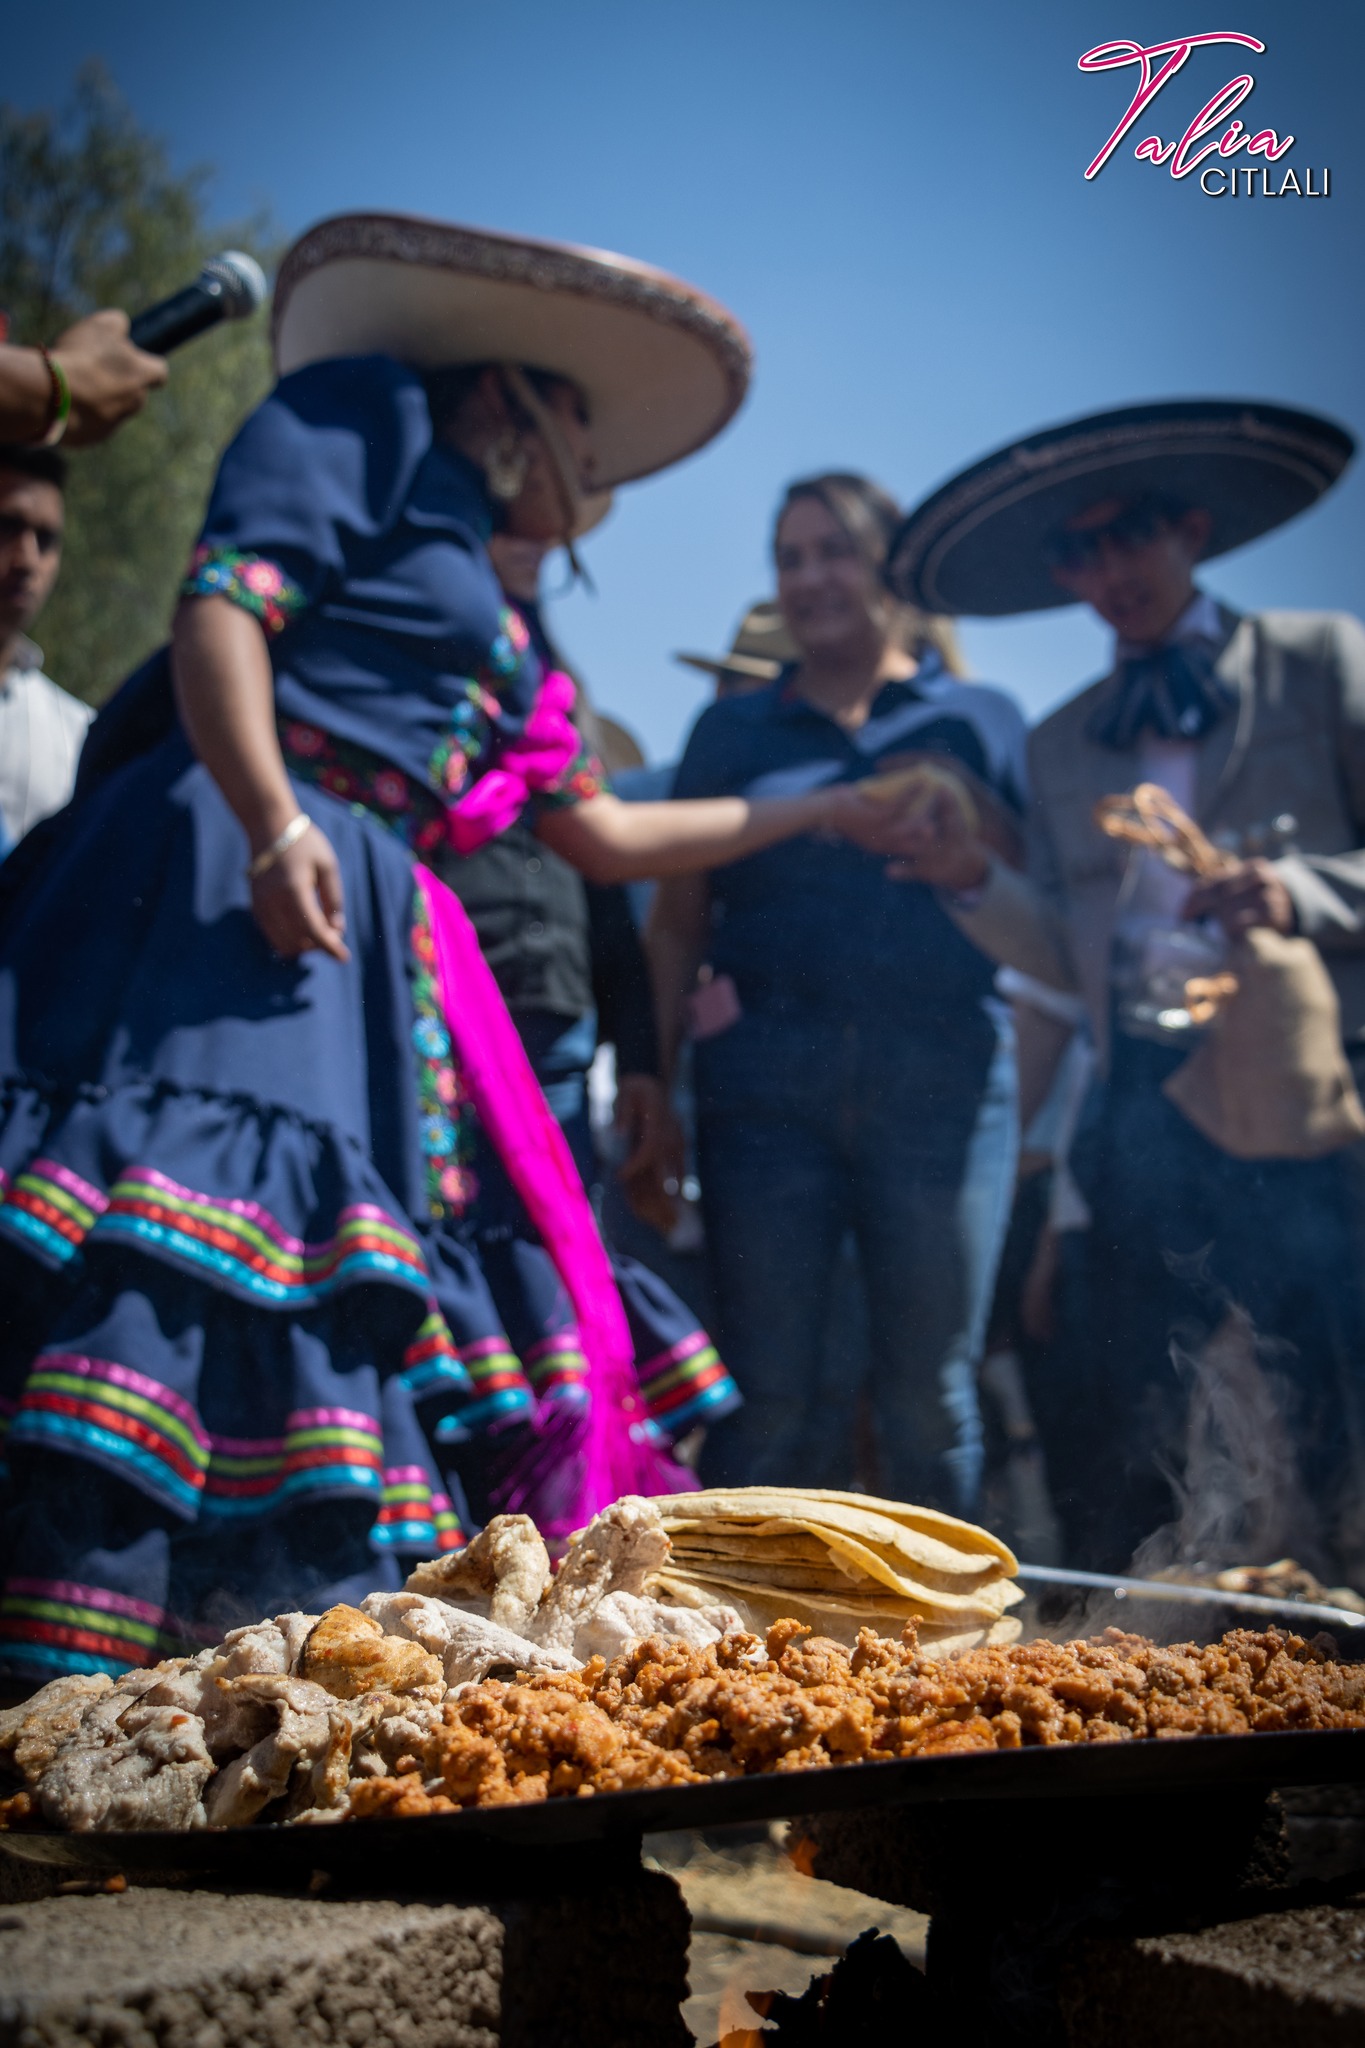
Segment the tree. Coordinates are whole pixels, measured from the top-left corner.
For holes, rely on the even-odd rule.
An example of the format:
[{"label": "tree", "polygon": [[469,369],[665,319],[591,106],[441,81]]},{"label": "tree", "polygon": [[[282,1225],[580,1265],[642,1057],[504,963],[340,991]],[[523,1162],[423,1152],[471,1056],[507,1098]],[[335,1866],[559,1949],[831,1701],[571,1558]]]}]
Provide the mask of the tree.
[{"label": "tree", "polygon": [[[83,68],[67,111],[24,114],[0,106],[0,300],[13,342],[49,343],[73,318],[103,305],[138,310],[185,284],[208,255],[225,246],[243,247],[269,267],[275,239],[267,219],[216,227],[205,220],[206,169],[173,175],[161,140],[143,132],[101,66]],[[38,629],[49,674],[74,693],[96,704],[165,637],[182,571],[199,525],[218,454],[271,381],[268,322],[262,316],[217,330],[173,356],[169,385],[106,445],[72,455],[68,502],[68,537],[62,576]]]}]

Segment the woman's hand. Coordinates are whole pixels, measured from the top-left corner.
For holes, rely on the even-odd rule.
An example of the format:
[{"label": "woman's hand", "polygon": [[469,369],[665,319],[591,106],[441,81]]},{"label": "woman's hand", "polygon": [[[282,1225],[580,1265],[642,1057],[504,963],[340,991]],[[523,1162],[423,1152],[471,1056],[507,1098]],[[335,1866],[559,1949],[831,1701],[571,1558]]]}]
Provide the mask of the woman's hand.
[{"label": "woman's hand", "polygon": [[898,881],[915,881],[956,893],[982,885],[990,871],[990,851],[970,822],[970,815],[951,787],[915,784],[900,801],[891,801],[870,782],[838,784],[829,790],[825,827],[867,851],[892,857],[886,874]]},{"label": "woman's hand", "polygon": [[990,873],[991,850],[970,827],[959,803],[947,789],[935,790],[921,810],[900,825],[894,846],[877,848],[896,855],[886,870],[889,880],[918,882],[954,894],[982,887]]},{"label": "woman's hand", "polygon": [[625,1075],[618,1084],[614,1127],[630,1148],[616,1175],[634,1215],[666,1237],[677,1221],[675,1194],[683,1175],[684,1145],[682,1130],[662,1083],[652,1075]]},{"label": "woman's hand", "polygon": [[[260,856],[301,816],[299,801],[285,767],[276,730],[273,675],[265,635],[258,621],[225,597],[214,595],[183,600],[173,625],[172,668],[178,712],[189,741],[242,826],[253,858]],[[312,824],[300,839],[282,852],[251,883],[252,913],[275,954],[288,960],[315,949],[345,962],[343,889],[335,855],[327,837]]]},{"label": "woman's hand", "polygon": [[274,953],[288,960],[312,950],[320,950],[343,962],[351,957],[344,941],[345,918],[342,882],[334,851],[324,833],[314,824],[295,845],[289,847],[251,886],[253,915]]}]

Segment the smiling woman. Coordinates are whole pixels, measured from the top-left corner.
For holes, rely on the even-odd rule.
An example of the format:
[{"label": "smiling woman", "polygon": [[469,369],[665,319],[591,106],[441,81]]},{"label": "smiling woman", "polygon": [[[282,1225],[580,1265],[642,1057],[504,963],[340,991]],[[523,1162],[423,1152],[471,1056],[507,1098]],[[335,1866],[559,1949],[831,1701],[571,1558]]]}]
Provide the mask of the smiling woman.
[{"label": "smiling woman", "polygon": [[958,681],[952,629],[892,600],[880,575],[899,514],[885,492],[861,477],[841,473],[795,483],[784,496],[773,535],[779,602],[799,655],[768,687],[716,703],[694,728],[675,786],[682,797],[854,788],[891,764],[960,820],[933,861],[891,873],[873,845],[804,838],[661,890],[652,931],[658,976],[678,1015],[701,967],[705,980],[693,1003],[701,1178],[724,1350],[747,1404],[706,1446],[716,1483],[847,1483],[854,1387],[841,1390],[838,1413],[822,1404],[816,1385],[834,1263],[847,1232],[856,1240],[869,1308],[872,1405],[882,1491],[961,1512],[971,1507],[981,1456],[973,1373],[1009,1202],[1015,1144],[1013,1053],[1003,1015],[992,1002],[993,966],[956,927],[950,890],[970,889],[1018,853],[1017,821],[1023,800],[1023,719],[1002,692]]}]

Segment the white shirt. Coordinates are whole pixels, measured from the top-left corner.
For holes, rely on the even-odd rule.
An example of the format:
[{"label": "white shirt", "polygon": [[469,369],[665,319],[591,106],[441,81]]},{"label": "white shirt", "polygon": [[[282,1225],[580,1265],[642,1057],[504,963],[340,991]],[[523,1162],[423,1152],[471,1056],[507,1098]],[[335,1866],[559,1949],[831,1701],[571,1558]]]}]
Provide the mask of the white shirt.
[{"label": "white shirt", "polygon": [[20,639],[9,667],[0,678],[0,818],[10,839],[18,840],[40,820],[61,808],[70,798],[84,736],[93,715],[91,709],[61,689],[42,672],[42,652],[30,640]]}]

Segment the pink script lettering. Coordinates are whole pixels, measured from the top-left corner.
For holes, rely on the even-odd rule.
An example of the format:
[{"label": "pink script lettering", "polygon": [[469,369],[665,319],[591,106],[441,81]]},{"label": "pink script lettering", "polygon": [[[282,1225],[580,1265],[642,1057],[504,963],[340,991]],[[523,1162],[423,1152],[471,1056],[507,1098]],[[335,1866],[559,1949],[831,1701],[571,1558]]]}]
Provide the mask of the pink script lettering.
[{"label": "pink script lettering", "polygon": [[[1090,72],[1138,66],[1138,84],[1123,116],[1084,174],[1087,180],[1093,180],[1142,113],[1183,66],[1197,47],[1229,43],[1263,53],[1266,46],[1253,36],[1232,32],[1219,32],[1183,37],[1145,47],[1125,39],[1103,44],[1085,53],[1078,61],[1079,69]],[[1243,150],[1275,160],[1287,151],[1295,139],[1291,134],[1281,140],[1274,129],[1263,129],[1248,139],[1243,122],[1232,119],[1222,137],[1196,151],[1193,146],[1239,107],[1254,87],[1254,78],[1246,72],[1231,80],[1198,112],[1179,143],[1166,143],[1157,135],[1146,136],[1136,145],[1135,157],[1160,165],[1169,163],[1172,177],[1186,178],[1211,153],[1227,157]]]}]

